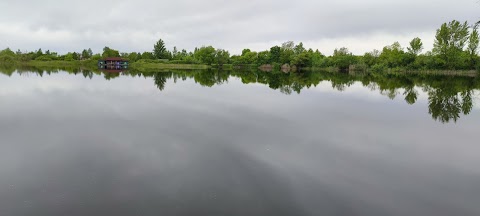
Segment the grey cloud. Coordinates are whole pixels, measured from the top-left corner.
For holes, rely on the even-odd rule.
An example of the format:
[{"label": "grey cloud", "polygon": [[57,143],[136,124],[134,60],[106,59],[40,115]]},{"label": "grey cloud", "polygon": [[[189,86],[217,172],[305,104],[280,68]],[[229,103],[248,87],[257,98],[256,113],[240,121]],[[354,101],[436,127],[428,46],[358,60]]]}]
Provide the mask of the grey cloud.
[{"label": "grey cloud", "polygon": [[[275,41],[319,41],[327,39],[338,39],[382,32],[386,34],[415,36],[422,32],[433,31],[442,23],[453,19],[473,21],[480,19],[477,14],[480,4],[474,0],[444,1],[381,1],[377,0],[361,1],[346,0],[338,1],[318,1],[300,0],[295,2],[282,0],[244,1],[237,2],[217,0],[201,1],[189,1],[185,0],[171,1],[126,0],[122,1],[61,1],[57,0],[43,1],[15,1],[8,0],[0,2],[0,46],[32,50],[39,47],[58,50],[62,52],[90,47],[99,52],[105,44],[124,51],[140,51],[151,50],[152,44],[161,36],[170,48],[174,46],[191,50],[197,46],[212,45],[237,51],[251,44],[271,44]],[[56,32],[62,32],[67,35],[60,35]]]}]

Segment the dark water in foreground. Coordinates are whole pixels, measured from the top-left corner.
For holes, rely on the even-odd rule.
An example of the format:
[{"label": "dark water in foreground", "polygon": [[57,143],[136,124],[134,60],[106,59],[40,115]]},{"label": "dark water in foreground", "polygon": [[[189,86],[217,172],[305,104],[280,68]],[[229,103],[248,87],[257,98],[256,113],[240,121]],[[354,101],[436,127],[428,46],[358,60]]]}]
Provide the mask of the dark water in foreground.
[{"label": "dark water in foreground", "polygon": [[0,215],[20,216],[187,215],[397,215],[401,216],[424,215],[480,215],[480,146],[478,140],[480,116],[477,78],[427,77],[371,77],[311,72],[300,74],[278,74],[255,72],[235,72],[197,71],[154,74],[150,73],[117,74],[84,72],[63,72],[53,73],[41,72],[5,72],[0,77]]}]

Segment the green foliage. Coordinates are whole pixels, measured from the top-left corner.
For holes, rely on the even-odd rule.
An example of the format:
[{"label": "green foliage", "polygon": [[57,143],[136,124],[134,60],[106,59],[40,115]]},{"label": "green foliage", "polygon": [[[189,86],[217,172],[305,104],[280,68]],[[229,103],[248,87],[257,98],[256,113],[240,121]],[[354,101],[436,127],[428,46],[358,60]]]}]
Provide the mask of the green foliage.
[{"label": "green foliage", "polygon": [[80,55],[78,53],[74,52],[72,54],[73,59],[76,60],[80,60]]},{"label": "green foliage", "polygon": [[263,52],[259,52],[257,56],[257,63],[258,65],[262,65],[272,63],[270,62],[271,56],[271,55],[269,51],[261,51]]},{"label": "green foliage", "polygon": [[89,57],[91,58],[93,56],[93,52],[90,47],[87,51]]},{"label": "green foliage", "polygon": [[120,57],[120,54],[118,50],[110,49],[109,47],[105,47],[103,50],[102,56],[103,58],[112,57]]},{"label": "green foliage", "polygon": [[69,53],[65,55],[64,60],[67,61],[74,61],[75,59],[73,53]]},{"label": "green foliage", "polygon": [[165,45],[164,41],[161,39],[159,39],[154,45],[153,53],[155,58],[158,59],[170,59],[170,57],[169,53],[166,48]]},{"label": "green foliage", "polygon": [[280,57],[280,63],[285,64],[289,64],[291,61],[294,55],[294,51],[292,50],[282,50]]},{"label": "green foliage", "polygon": [[244,49],[242,52],[242,55],[237,58],[235,62],[237,64],[245,65],[256,64],[258,59],[258,53],[256,52],[252,52],[248,49]]},{"label": "green foliage", "polygon": [[90,59],[92,57],[93,53],[91,49],[89,48],[88,50],[84,49],[81,54],[81,59]]},{"label": "green foliage", "polygon": [[141,55],[140,53],[132,52],[133,53],[129,53],[126,58],[131,62],[135,62],[141,59]]},{"label": "green foliage", "polygon": [[294,47],[294,53],[295,55],[299,55],[307,51],[306,50],[304,47],[302,42],[299,43],[299,44]]},{"label": "green foliage", "polygon": [[[189,53],[184,49],[179,52],[175,52],[175,55],[173,55],[173,59],[176,60],[187,60],[188,57],[193,58],[192,53]],[[174,47],[174,50],[176,50],[176,47]]]},{"label": "green foliage", "polygon": [[356,63],[356,61],[355,57],[347,48],[343,47],[342,48],[334,50],[334,55],[333,53],[332,60],[333,66],[337,67],[341,70],[348,70],[349,66]]},{"label": "green foliage", "polygon": [[290,64],[295,54],[294,47],[295,49],[295,45],[293,41],[288,41],[283,43],[281,49],[279,63],[284,64]]},{"label": "green foliage", "polygon": [[152,60],[156,58],[155,57],[153,53],[149,52],[143,52],[141,55],[141,59],[148,59]]},{"label": "green foliage", "polygon": [[416,37],[418,38],[414,38],[410,43],[410,47],[407,48],[409,52],[410,53],[415,55],[415,56],[419,54],[423,49],[423,44],[420,38]]},{"label": "green foliage", "polygon": [[0,51],[0,55],[7,55],[13,57],[16,55],[12,50],[9,49],[11,48],[7,48],[5,49]]},{"label": "green foliage", "polygon": [[8,48],[5,49],[0,51],[0,64],[10,65],[15,63],[15,58],[16,54],[11,50]]},{"label": "green foliage", "polygon": [[15,58],[13,56],[6,54],[0,54],[0,64],[4,64],[8,65],[16,63],[15,62]]},{"label": "green foliage", "polygon": [[51,56],[44,55],[44,56],[37,57],[35,60],[40,61],[52,61],[53,60]]},{"label": "green foliage", "polygon": [[465,46],[468,39],[468,26],[467,22],[461,23],[458,21],[454,20],[452,21],[441,25],[440,29],[438,29],[436,34],[433,52],[439,55],[440,57],[445,63],[446,68],[453,69],[458,68],[461,64],[460,54]]},{"label": "green foliage", "polygon": [[215,62],[215,58],[216,50],[211,46],[205,47],[205,46],[198,49],[197,50],[194,54],[194,57],[199,60],[203,63],[209,65],[213,64]]},{"label": "green foliage", "polygon": [[304,50],[294,56],[291,62],[291,64],[301,68],[302,67],[310,67],[312,64],[312,58],[313,52],[307,52]]},{"label": "green foliage", "polygon": [[387,70],[387,66],[383,64],[376,64],[372,66],[371,69],[372,72],[383,72]]},{"label": "green foliage", "polygon": [[43,52],[41,48],[36,52],[36,56],[38,57],[43,55]]},{"label": "green foliage", "polygon": [[371,51],[373,52],[369,52],[365,53],[362,60],[363,60],[363,64],[364,63],[369,67],[371,67],[379,62],[380,51],[376,50]]},{"label": "green foliage", "polygon": [[251,50],[249,49],[243,49],[242,52],[241,56],[242,55],[243,56],[247,53],[251,52]]},{"label": "green foliage", "polygon": [[397,41],[390,46],[387,46],[383,48],[382,52],[379,57],[380,62],[390,68],[394,68],[406,65],[406,57],[402,47],[401,46]]},{"label": "green foliage", "polygon": [[99,54],[94,54],[96,55],[92,55],[91,59],[94,60],[98,60],[102,59],[102,56]]},{"label": "green foliage", "polygon": [[477,28],[475,27],[471,33],[469,37],[469,42],[467,48],[467,50],[469,58],[469,63],[470,69],[471,69],[475,68],[478,63],[478,58],[479,40],[479,36]]},{"label": "green foliage", "polygon": [[422,55],[422,54],[416,57],[414,64],[414,67],[417,69],[439,69],[443,67],[444,67],[445,63],[443,59],[442,59],[437,55],[435,55],[430,51],[426,53]]},{"label": "green foliage", "polygon": [[228,51],[221,49],[217,49],[215,53],[216,62],[219,66],[223,66],[223,65],[228,63],[230,58],[230,55]]},{"label": "green foliage", "polygon": [[318,50],[316,50],[311,56],[311,66],[314,67],[327,67],[327,58]]},{"label": "green foliage", "polygon": [[200,64],[202,63],[198,60],[192,57],[189,56],[181,60],[172,60],[168,62],[171,64],[192,64],[190,65],[196,64]]},{"label": "green foliage", "polygon": [[187,56],[182,60],[187,64],[201,64],[202,62],[198,59],[196,59],[193,55],[189,55]]},{"label": "green foliage", "polygon": [[270,63],[280,63],[281,47],[277,46],[275,46],[270,49]]}]

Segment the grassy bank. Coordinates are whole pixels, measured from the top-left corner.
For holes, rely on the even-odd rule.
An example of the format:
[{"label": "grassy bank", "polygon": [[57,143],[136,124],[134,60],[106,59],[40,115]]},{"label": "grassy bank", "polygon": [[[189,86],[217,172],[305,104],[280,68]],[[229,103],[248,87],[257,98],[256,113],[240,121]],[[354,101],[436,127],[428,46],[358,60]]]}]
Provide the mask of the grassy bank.
[{"label": "grassy bank", "polygon": [[[167,61],[152,61],[141,61],[130,63],[129,69],[141,72],[159,72],[172,69],[183,70],[203,70],[210,69],[233,70],[255,70],[259,69],[265,72],[279,71],[288,72],[298,72],[295,67],[285,69],[282,67],[275,67],[268,65],[270,67],[253,65],[238,65],[226,64],[222,66],[215,65],[193,64],[185,64],[171,63]],[[383,69],[367,68],[351,67],[347,73],[353,74],[357,73],[376,74],[400,74],[439,75],[462,76],[466,76],[475,77],[479,75],[479,72],[475,70],[411,70],[403,68],[381,68]],[[30,61],[26,61],[0,62],[1,67],[8,66],[14,68],[18,66],[23,67],[32,67],[50,69],[66,69],[70,68],[91,70],[96,71],[98,69],[96,60],[64,61],[59,60],[49,61],[41,61],[34,60]],[[316,71],[341,72],[338,68],[334,67],[321,68],[315,67],[310,67],[308,68],[302,68],[301,71]]]},{"label": "grassy bank", "polygon": [[139,71],[148,71],[166,69],[173,69],[190,70],[207,69],[211,68],[211,67],[207,65],[195,64],[178,64],[158,63],[138,62],[134,62],[129,65],[129,68],[132,69]]},{"label": "grassy bank", "polygon": [[72,67],[83,68],[92,69],[97,67],[97,61],[93,60],[77,61],[38,61],[32,60],[34,61],[18,62],[16,64],[24,66],[40,67],[59,68],[68,67]]},{"label": "grassy bank", "polygon": [[476,70],[426,70],[428,69],[420,70],[414,70],[395,68],[389,68],[380,70],[370,69],[363,69],[359,70],[354,69],[347,71],[342,71],[338,68],[332,67],[324,68],[320,68],[315,67],[311,68],[302,68],[302,70],[311,71],[315,71],[338,72],[342,72],[352,74],[358,73],[373,74],[378,74],[393,75],[400,74],[423,75],[436,75],[459,76],[466,76],[475,77],[480,75],[480,72]]},{"label": "grassy bank", "polygon": [[[93,70],[98,68],[96,60],[65,61],[58,60],[50,61],[39,61],[34,60],[30,61],[22,61],[4,62],[0,62],[1,65],[14,66],[42,67],[43,68],[55,68],[59,69],[64,68],[71,68],[88,69]],[[203,69],[207,69],[212,68],[208,65],[194,64],[170,64],[167,62],[141,62],[134,62],[129,65],[129,68],[134,70],[141,71],[148,71],[166,69],[180,69],[185,70],[196,69],[194,70]]]},{"label": "grassy bank", "polygon": [[403,70],[387,69],[387,70],[379,72],[371,71],[366,71],[369,73],[373,73],[394,74],[415,74],[434,75],[439,75],[460,76],[468,76],[475,77],[479,75],[479,72],[475,70]]}]

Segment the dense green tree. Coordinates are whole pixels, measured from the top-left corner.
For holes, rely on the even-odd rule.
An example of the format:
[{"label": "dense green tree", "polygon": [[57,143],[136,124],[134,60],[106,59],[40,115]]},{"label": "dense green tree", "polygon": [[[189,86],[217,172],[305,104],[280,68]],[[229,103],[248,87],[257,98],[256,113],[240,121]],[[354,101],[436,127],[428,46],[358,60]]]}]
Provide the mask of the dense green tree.
[{"label": "dense green tree", "polygon": [[292,58],[291,65],[294,65],[301,68],[305,67],[309,67],[312,66],[312,62],[311,64],[313,52],[314,51],[310,52],[304,51],[297,54]]},{"label": "dense green tree", "polygon": [[248,65],[249,64],[255,64],[257,62],[258,58],[258,53],[256,52],[247,51],[239,57],[239,63],[242,64]]},{"label": "dense green tree", "polygon": [[416,57],[414,64],[416,69],[445,69],[445,62],[437,55],[430,51],[429,51],[424,54],[420,54],[420,55]]},{"label": "dense green tree", "polygon": [[91,59],[94,60],[99,60],[103,57],[99,54],[95,54],[93,55],[92,55]]},{"label": "dense green tree", "polygon": [[478,56],[479,40],[479,36],[477,28],[475,27],[472,31],[469,37],[469,42],[467,47],[467,51],[469,56],[469,64],[471,69],[475,67],[477,64],[478,60]]},{"label": "dense green tree", "polygon": [[269,51],[261,51],[263,52],[259,52],[257,58],[257,63],[258,65],[262,65],[271,63],[270,60],[271,60],[271,56]]},{"label": "dense green tree", "polygon": [[5,49],[0,51],[0,65],[4,64],[9,65],[13,65],[15,61],[16,54],[13,51],[8,48]]},{"label": "dense green tree", "polygon": [[419,54],[423,49],[423,44],[420,38],[416,37],[409,43],[411,45],[407,48],[409,52],[410,53],[415,55],[415,56]]},{"label": "dense green tree", "polygon": [[112,57],[120,57],[120,54],[118,50],[115,50],[108,47],[104,47],[102,55],[103,58]]},{"label": "dense green tree", "polygon": [[133,52],[129,54],[128,54],[127,58],[130,60],[128,61],[135,62],[141,59],[141,54],[139,53]]},{"label": "dense green tree", "polygon": [[378,59],[380,55],[380,51],[375,49],[376,50],[374,50],[370,52],[365,53],[363,57],[363,63],[364,63],[369,67],[370,67],[379,63],[378,60]]},{"label": "dense green tree", "polygon": [[90,57],[88,52],[85,48],[82,52],[81,57],[83,59],[89,59]]},{"label": "dense green tree", "polygon": [[205,47],[205,46],[198,49],[197,50],[194,54],[194,57],[199,60],[203,63],[209,65],[213,64],[215,61],[215,55],[216,51],[214,47],[210,46]]},{"label": "dense green tree", "polygon": [[294,54],[297,55],[302,54],[300,53],[306,52],[306,49],[304,47],[302,42],[299,43],[299,44],[294,47]]},{"label": "dense green tree", "polygon": [[278,63],[285,64],[290,64],[290,63],[294,56],[294,52],[293,49],[282,49],[280,55],[280,62]]},{"label": "dense green tree", "polygon": [[241,61],[241,56],[239,55],[232,55],[230,58],[231,61],[233,65],[238,65],[242,64]]},{"label": "dense green tree", "polygon": [[215,56],[216,62],[219,66],[223,66],[223,65],[228,63],[229,61],[230,55],[228,51],[222,49],[218,49],[217,51],[216,49]]},{"label": "dense green tree", "polygon": [[67,61],[74,61],[75,59],[73,53],[68,53],[64,56],[64,60]]},{"label": "dense green tree", "polygon": [[88,48],[87,52],[90,59],[93,55],[93,52],[91,48]]},{"label": "dense green tree", "polygon": [[176,60],[180,60],[181,58],[179,54],[180,54],[180,53],[175,45],[172,52],[172,59]]},{"label": "dense green tree", "polygon": [[390,68],[394,68],[404,66],[406,65],[405,60],[406,62],[406,58],[404,50],[398,42],[396,42],[392,44],[392,45],[384,47],[379,57],[379,61],[383,64]]},{"label": "dense green tree", "polygon": [[318,50],[317,50],[312,54],[311,59],[311,66],[314,67],[326,67],[326,57]]},{"label": "dense green tree", "polygon": [[249,49],[243,49],[242,52],[241,56],[243,56],[248,53],[252,51]]},{"label": "dense green tree", "polygon": [[73,51],[72,56],[74,60],[79,60],[80,59],[80,55],[78,53],[74,52]]},{"label": "dense green tree", "polygon": [[468,39],[468,26],[467,22],[461,23],[458,21],[454,20],[450,22],[442,24],[440,28],[436,33],[434,47],[433,52],[438,55],[443,60],[446,67],[450,69],[458,68],[461,64],[460,54],[465,46]]},{"label": "dense green tree", "polygon": [[141,59],[144,59],[151,60],[155,59],[155,57],[153,53],[151,52],[143,52],[141,55]]},{"label": "dense green tree", "polygon": [[275,46],[270,48],[270,63],[280,63],[281,47],[277,46]]},{"label": "dense green tree", "polygon": [[159,39],[154,45],[153,53],[155,58],[158,59],[169,59],[169,55],[167,49],[166,49],[164,41],[161,39]]},{"label": "dense green tree", "polygon": [[289,41],[282,43],[282,45],[280,55],[280,59],[279,63],[284,64],[290,64],[295,54],[294,47],[295,49],[295,45],[293,41]]},{"label": "dense green tree", "polygon": [[5,49],[0,51],[0,55],[4,55],[13,56],[17,55],[9,48],[7,48]]},{"label": "dense green tree", "polygon": [[348,70],[349,66],[355,63],[356,61],[355,57],[347,48],[343,47],[342,48],[334,50],[334,55],[333,53],[332,60],[333,66],[337,67],[341,70]]},{"label": "dense green tree", "polygon": [[38,57],[43,55],[43,52],[41,48],[37,50],[39,51],[36,52],[36,56]]}]

